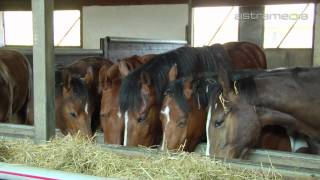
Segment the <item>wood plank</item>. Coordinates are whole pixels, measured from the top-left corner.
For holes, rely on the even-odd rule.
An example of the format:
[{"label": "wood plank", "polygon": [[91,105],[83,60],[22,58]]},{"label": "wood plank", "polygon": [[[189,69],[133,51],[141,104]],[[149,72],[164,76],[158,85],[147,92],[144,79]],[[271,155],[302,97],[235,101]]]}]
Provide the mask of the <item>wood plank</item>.
[{"label": "wood plank", "polygon": [[34,127],[32,126],[23,125],[11,124],[1,123],[0,126],[0,136],[5,136],[17,138],[33,138],[34,136]]},{"label": "wood plank", "polygon": [[[261,171],[266,173],[270,172],[270,168],[271,169],[285,177],[294,178],[312,178],[316,179],[320,178],[320,174],[319,170],[305,168],[295,167],[296,164],[290,164],[293,166],[288,166],[278,165],[267,163],[255,162],[248,160],[241,160],[237,159],[231,160],[225,160],[218,158],[213,158],[218,161],[222,161],[231,166],[231,168],[237,168],[253,170]],[[160,157],[166,154],[166,152],[163,152],[156,149],[149,149],[134,147],[125,147],[117,145],[101,145],[102,148],[108,151],[119,154],[129,156],[142,157],[146,157],[150,156],[155,157]]]},{"label": "wood plank", "polygon": [[45,0],[41,1],[37,0],[32,0],[33,20],[33,65],[33,73],[34,87],[33,85],[34,93],[34,111],[35,133],[35,142],[45,141],[49,140],[55,133],[55,101],[54,86],[55,82],[54,75],[53,42],[53,0]]},{"label": "wood plank", "polygon": [[[247,160],[231,160],[225,161],[235,168],[247,168],[257,170],[261,170],[261,166],[264,167],[263,171],[268,171],[272,167],[276,168],[277,171],[282,174],[289,177],[320,177],[320,155],[314,155],[295,153],[284,152],[267,150],[263,150],[257,149],[249,152]],[[167,152],[160,151],[156,149],[136,147],[125,147],[118,145],[113,145],[103,144],[103,135],[100,131],[96,136],[96,140],[99,145],[103,148],[109,151],[123,155],[144,157],[147,156],[161,156]],[[34,130],[33,126],[18,125],[6,124],[0,124],[0,136],[6,135],[8,139],[16,139],[17,137],[26,138],[32,138]],[[204,155],[206,143],[201,143],[197,148],[197,153]],[[60,131],[61,130],[56,129],[56,135],[63,136]],[[223,160],[218,158],[214,158],[218,160]]]}]

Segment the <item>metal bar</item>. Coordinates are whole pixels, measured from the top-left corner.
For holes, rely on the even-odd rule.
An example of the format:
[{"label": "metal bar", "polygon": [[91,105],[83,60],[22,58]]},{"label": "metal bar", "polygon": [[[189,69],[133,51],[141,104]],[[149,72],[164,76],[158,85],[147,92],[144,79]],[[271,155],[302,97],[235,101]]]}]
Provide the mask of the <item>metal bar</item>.
[{"label": "metal bar", "polygon": [[75,20],[75,21],[63,36],[59,41],[57,44],[57,46],[61,46],[60,45],[62,42],[70,32],[76,24],[79,20],[80,22],[80,17]]},{"label": "metal bar", "polygon": [[3,179],[13,179],[17,180],[30,179],[66,179],[87,180],[112,180],[116,178],[109,178],[93,176],[83,174],[73,173],[61,171],[42,168],[29,167],[29,166],[24,165],[12,164],[4,163],[0,163],[0,178]]},{"label": "metal bar", "polygon": [[53,0],[32,0],[33,24],[33,50],[34,94],[34,111],[35,133],[35,141],[38,142],[49,140],[55,133],[54,126],[55,128],[55,115],[54,86],[55,82],[54,77],[54,69],[53,46]]},{"label": "metal bar", "polygon": [[315,10],[314,15],[315,13],[314,20],[314,27],[313,44],[313,66],[319,66],[320,64],[320,3],[316,3],[318,4],[315,4]]},{"label": "metal bar", "polygon": [[187,42],[182,40],[168,40],[152,39],[135,38],[130,38],[114,37],[107,37],[108,41],[111,42],[109,41],[120,42],[128,42],[145,43],[159,43],[163,44],[161,43],[178,44],[187,44]]},{"label": "metal bar", "polygon": [[211,45],[212,42],[216,36],[220,31],[223,26],[230,16],[232,11],[233,11],[234,7],[233,5],[232,7],[224,18],[222,22],[219,26],[218,28],[213,35],[210,40],[209,40],[207,45]]},{"label": "metal bar", "polygon": [[[279,48],[290,33],[293,29],[299,20],[299,19],[298,17],[288,30],[287,32],[281,40],[277,47],[278,48]],[[300,14],[300,16],[304,13],[309,6],[309,5],[308,3]]]},{"label": "metal bar", "polygon": [[[91,49],[73,48],[61,47],[57,47],[55,48],[54,49],[54,54],[57,55],[94,55],[103,55],[103,50],[99,49]],[[30,47],[12,46],[8,47],[8,46],[2,48],[5,49],[15,49],[24,54],[25,55],[32,55],[33,53],[33,49]]]}]

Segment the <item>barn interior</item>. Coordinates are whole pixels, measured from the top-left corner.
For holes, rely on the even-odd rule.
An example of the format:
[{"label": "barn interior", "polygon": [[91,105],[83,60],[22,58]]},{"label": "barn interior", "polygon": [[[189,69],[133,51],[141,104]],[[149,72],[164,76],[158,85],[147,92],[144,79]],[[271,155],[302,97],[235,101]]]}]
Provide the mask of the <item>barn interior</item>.
[{"label": "barn interior", "polygon": [[[35,127],[6,124],[0,125],[0,135],[12,137],[29,137],[39,141],[48,140],[56,133],[54,121],[54,112],[48,111],[54,107],[54,98],[52,85],[54,80],[54,70],[82,58],[90,56],[100,56],[110,59],[115,62],[119,59],[134,55],[155,54],[161,53],[187,45],[197,47],[232,41],[245,41],[255,43],[263,49],[266,55],[268,69],[288,67],[314,67],[320,65],[320,2],[316,0],[286,0],[240,1],[226,0],[222,1],[214,0],[78,0],[71,1],[51,0],[39,1],[35,0],[1,0],[0,5],[0,49],[13,48],[23,53],[33,65],[35,93],[40,95],[35,100],[35,106],[38,110],[35,116]],[[273,163],[290,167],[290,171],[284,168],[283,173],[290,177],[298,176],[305,177],[319,176],[320,157],[280,152],[268,152],[261,150],[256,150],[250,154],[249,160],[256,162],[268,162],[271,158]],[[293,173],[291,167],[293,163],[300,163],[301,171]],[[103,135],[98,136],[98,142],[103,143]]]}]

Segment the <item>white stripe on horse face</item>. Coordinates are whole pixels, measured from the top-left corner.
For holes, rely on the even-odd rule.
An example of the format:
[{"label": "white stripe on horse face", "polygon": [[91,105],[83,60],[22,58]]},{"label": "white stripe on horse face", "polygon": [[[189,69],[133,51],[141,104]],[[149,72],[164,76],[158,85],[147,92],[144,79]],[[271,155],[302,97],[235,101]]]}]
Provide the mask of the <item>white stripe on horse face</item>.
[{"label": "white stripe on horse face", "polygon": [[210,144],[211,146],[209,134],[211,119],[212,110],[212,106],[210,105],[207,116],[206,127],[207,142],[206,151],[206,155],[209,156],[210,154]]},{"label": "white stripe on horse face", "polygon": [[121,118],[121,114],[120,109],[117,113],[118,118]]},{"label": "white stripe on horse face", "polygon": [[85,113],[88,114],[88,102],[86,102],[85,107]]},{"label": "white stripe on horse face", "polygon": [[124,137],[124,141],[123,145],[126,146],[127,146],[127,137],[128,133],[127,135],[128,131],[128,113],[126,110],[125,115],[125,126]]},{"label": "white stripe on horse face", "polygon": [[[167,105],[164,109],[165,110],[161,110],[161,114],[163,114],[165,116],[166,120],[166,124],[164,129],[166,130],[166,127],[167,125],[170,121],[170,109]],[[166,144],[166,140],[165,131],[163,133],[163,138],[162,143],[161,150],[164,150]]]}]

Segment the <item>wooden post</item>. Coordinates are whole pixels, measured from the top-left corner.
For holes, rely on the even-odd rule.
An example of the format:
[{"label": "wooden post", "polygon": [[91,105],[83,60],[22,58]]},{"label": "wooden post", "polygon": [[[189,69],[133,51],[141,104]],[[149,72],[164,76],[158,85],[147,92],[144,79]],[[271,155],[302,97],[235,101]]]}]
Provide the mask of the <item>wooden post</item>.
[{"label": "wooden post", "polygon": [[194,42],[193,44],[193,9],[192,0],[189,0],[188,3],[188,19],[187,32],[186,36],[187,34],[187,38],[186,38],[188,45],[189,45],[193,46]]},{"label": "wooden post", "polygon": [[40,142],[48,140],[55,134],[55,109],[54,96],[55,98],[54,89],[55,85],[54,74],[54,67],[53,44],[53,0],[32,0],[33,24],[33,58],[34,100],[34,111],[35,133],[35,141]]},{"label": "wooden post", "polygon": [[243,18],[239,18],[239,41],[246,41],[254,43],[261,47],[263,47],[264,37],[264,19],[262,15],[264,14],[264,6],[252,6],[248,7],[240,7],[239,12],[239,16],[241,17],[241,15],[245,14],[250,16],[250,18],[243,19]]},{"label": "wooden post", "polygon": [[313,48],[313,66],[320,66],[320,3],[316,3],[318,4],[315,4],[315,8],[314,25]]},{"label": "wooden post", "polygon": [[0,47],[3,47],[5,43],[4,40],[4,14],[3,16],[4,13],[0,11]]}]

